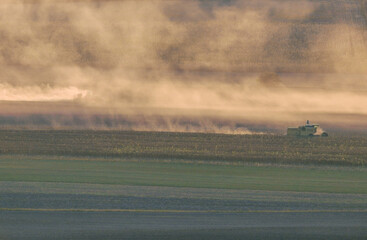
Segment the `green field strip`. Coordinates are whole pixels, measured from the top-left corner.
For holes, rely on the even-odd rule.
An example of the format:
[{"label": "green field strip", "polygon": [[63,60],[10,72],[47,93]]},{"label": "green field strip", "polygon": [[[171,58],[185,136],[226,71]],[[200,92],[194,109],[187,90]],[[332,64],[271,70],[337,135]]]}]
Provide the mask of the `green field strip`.
[{"label": "green field strip", "polygon": [[49,182],[105,184],[148,186],[184,187],[201,188],[238,189],[281,191],[314,192],[367,194],[367,175],[365,171],[356,171],[342,168],[333,170],[305,168],[293,168],[270,166],[228,166],[209,164],[174,163],[141,161],[83,161],[75,160],[50,160],[46,159],[38,160],[12,159],[0,159],[0,181],[29,182]]},{"label": "green field strip", "polygon": [[285,209],[287,210],[187,210],[165,209],[85,209],[81,208],[63,209],[34,208],[0,208],[0,211],[13,211],[36,212],[118,212],[127,213],[131,212],[136,213],[366,213],[367,209],[330,209],[326,210],[322,209],[315,209],[293,210]]}]

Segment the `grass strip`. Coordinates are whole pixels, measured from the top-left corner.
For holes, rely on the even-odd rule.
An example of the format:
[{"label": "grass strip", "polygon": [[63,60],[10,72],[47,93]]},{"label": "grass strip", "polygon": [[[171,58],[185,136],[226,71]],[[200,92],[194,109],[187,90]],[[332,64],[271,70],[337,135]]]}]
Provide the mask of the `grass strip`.
[{"label": "grass strip", "polygon": [[367,212],[367,209],[326,209],[328,210],[320,209],[315,209],[293,210],[288,209],[284,210],[224,210],[186,210],[164,209],[80,209],[82,208],[76,209],[49,209],[41,208],[43,209],[33,208],[0,208],[0,211],[14,211],[37,212],[124,212],[147,213],[363,213]]},{"label": "grass strip", "polygon": [[27,182],[44,182],[77,183],[110,184],[121,185],[144,186],[188,187],[197,188],[236,189],[282,191],[309,192],[344,193],[367,194],[367,176],[364,171],[356,171],[345,169],[338,169],[334,170],[320,169],[287,168],[271,166],[226,166],[207,164],[174,163],[158,162],[117,162],[41,159],[43,160],[29,160],[13,158],[0,159],[0,181]]}]

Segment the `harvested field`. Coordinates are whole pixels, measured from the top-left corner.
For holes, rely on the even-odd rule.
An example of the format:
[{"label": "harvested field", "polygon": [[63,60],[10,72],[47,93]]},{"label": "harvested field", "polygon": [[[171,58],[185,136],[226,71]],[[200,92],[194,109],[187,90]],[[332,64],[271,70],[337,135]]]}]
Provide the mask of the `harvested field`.
[{"label": "harvested field", "polygon": [[124,131],[23,131],[0,130],[0,151],[1,155],[52,156],[101,157],[114,158],[134,158],[168,160],[179,159],[193,161],[222,161],[230,163],[256,163],[326,165],[359,166],[364,166],[367,162],[367,135],[332,136],[327,138],[292,138],[280,135],[235,135],[192,133],[139,132]]}]

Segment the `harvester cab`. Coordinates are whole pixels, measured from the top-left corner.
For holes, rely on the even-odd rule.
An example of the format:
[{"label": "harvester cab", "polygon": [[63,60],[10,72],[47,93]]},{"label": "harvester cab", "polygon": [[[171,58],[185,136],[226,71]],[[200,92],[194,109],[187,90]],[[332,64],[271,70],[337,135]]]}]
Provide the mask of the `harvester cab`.
[{"label": "harvester cab", "polygon": [[320,134],[319,128],[319,124],[310,124],[310,122],[311,121],[307,120],[305,125],[297,127],[289,127],[287,130],[287,136],[297,136],[306,137],[310,136],[310,137],[314,136],[318,136],[327,137],[329,133],[323,132]]}]

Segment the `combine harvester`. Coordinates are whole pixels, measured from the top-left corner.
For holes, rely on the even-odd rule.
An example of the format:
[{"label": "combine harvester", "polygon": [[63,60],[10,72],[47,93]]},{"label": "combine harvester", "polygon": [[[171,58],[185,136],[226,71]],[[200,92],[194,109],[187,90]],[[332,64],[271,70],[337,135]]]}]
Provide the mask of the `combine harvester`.
[{"label": "combine harvester", "polygon": [[319,128],[319,124],[310,124],[309,120],[307,120],[306,125],[302,126],[297,127],[299,128],[293,127],[289,127],[287,130],[287,136],[291,136],[310,137],[318,136],[327,137],[329,133],[323,132],[320,135],[318,130]]}]

